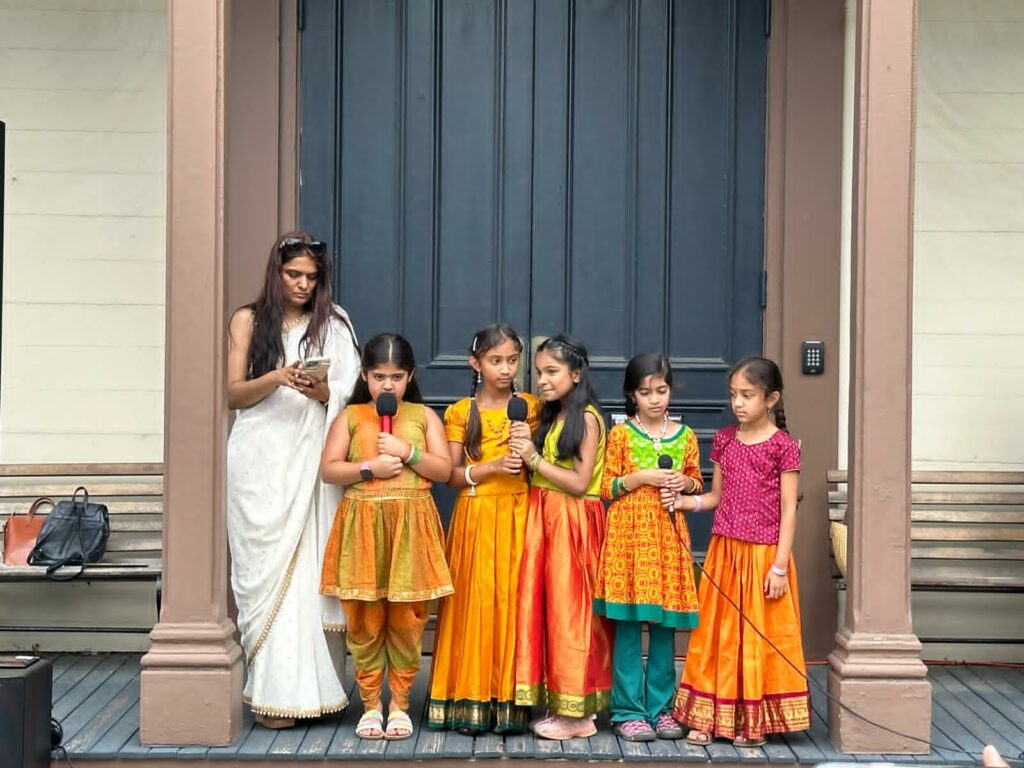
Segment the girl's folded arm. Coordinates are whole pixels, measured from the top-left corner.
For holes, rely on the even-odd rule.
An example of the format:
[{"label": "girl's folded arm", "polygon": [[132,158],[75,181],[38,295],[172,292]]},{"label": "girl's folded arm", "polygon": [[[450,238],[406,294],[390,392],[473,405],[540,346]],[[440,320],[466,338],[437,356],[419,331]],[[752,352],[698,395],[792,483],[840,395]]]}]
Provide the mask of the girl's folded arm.
[{"label": "girl's folded arm", "polygon": [[537,469],[538,473],[568,493],[575,495],[584,495],[590,483],[596,462],[601,426],[593,413],[588,411],[584,414],[585,426],[584,437],[580,447],[580,458],[574,461],[573,469],[564,468],[543,460]]}]

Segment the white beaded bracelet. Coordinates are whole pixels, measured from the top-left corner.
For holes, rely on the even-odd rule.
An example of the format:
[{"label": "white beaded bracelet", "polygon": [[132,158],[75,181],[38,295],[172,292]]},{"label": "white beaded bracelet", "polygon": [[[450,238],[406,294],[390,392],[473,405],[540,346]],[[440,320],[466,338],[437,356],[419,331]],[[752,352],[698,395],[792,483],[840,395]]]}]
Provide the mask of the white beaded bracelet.
[{"label": "white beaded bracelet", "polygon": [[786,576],[788,572],[788,569],[781,569],[777,568],[773,563],[770,567],[771,572],[776,575],[782,577]]}]

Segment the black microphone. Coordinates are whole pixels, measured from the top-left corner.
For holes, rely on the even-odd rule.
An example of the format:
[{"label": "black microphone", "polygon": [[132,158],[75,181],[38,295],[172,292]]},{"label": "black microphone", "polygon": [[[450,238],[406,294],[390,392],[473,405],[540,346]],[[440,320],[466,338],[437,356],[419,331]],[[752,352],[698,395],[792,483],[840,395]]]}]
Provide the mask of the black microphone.
[{"label": "black microphone", "polygon": [[[673,466],[673,461],[672,457],[666,454],[661,454],[658,458],[658,468],[664,470],[671,470]],[[667,508],[668,513],[673,526],[675,525],[675,515],[674,504]]]},{"label": "black microphone", "polygon": [[508,402],[507,407],[507,416],[510,421],[527,421],[528,409],[526,401],[517,395],[513,395]]},{"label": "black microphone", "polygon": [[376,411],[380,419],[381,431],[390,434],[392,433],[392,419],[396,415],[398,406],[396,397],[393,393],[387,392],[379,393],[376,403]]}]

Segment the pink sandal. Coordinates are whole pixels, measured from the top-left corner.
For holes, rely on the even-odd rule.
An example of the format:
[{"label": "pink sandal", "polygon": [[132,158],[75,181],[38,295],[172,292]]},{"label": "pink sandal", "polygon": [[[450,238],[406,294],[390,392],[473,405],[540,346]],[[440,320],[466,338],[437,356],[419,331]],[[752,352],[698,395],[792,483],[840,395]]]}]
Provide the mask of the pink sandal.
[{"label": "pink sandal", "polygon": [[596,732],[596,725],[591,717],[575,718],[560,716],[552,716],[536,724],[533,729],[535,734],[543,738],[555,740],[562,740],[593,736]]},{"label": "pink sandal", "polygon": [[656,733],[646,721],[637,719],[615,723],[613,730],[617,736],[631,742],[647,742],[654,741],[657,737]]}]

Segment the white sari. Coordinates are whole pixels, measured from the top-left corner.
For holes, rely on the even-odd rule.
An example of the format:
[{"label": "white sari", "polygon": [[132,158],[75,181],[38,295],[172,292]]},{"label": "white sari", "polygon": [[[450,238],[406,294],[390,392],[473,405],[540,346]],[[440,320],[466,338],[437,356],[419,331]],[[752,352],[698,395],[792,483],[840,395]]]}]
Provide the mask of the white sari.
[{"label": "white sari", "polygon": [[[330,357],[328,408],[287,387],[280,387],[254,406],[239,411],[228,442],[228,484],[227,527],[232,560],[231,582],[238,610],[238,624],[246,660],[246,680],[243,697],[256,714],[275,717],[316,717],[345,708],[348,701],[343,685],[345,650],[341,633],[346,624],[339,601],[318,594],[323,549],[343,488],[319,483],[319,463],[328,428],[347,402],[360,368],[359,355],[348,325],[332,316],[322,352],[311,350],[305,355]],[[307,327],[303,323],[284,334],[285,358],[288,364],[300,358],[298,344]]]}]

